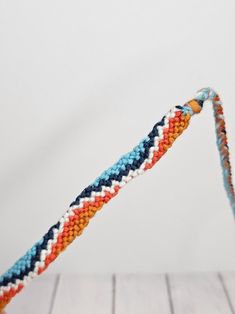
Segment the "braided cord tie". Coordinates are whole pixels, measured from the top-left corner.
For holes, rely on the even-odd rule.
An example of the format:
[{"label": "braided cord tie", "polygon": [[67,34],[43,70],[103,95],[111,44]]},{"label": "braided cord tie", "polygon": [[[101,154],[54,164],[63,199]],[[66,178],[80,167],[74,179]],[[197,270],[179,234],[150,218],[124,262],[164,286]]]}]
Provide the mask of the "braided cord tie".
[{"label": "braided cord tie", "polygon": [[84,229],[95,214],[99,210],[115,196],[120,192],[118,191],[134,178],[142,174],[153,167],[158,160],[165,154],[179,135],[188,127],[191,117],[195,114],[201,111],[204,102],[208,100],[212,101],[214,113],[218,149],[219,151],[225,188],[234,214],[235,214],[235,195],[232,180],[232,176],[226,132],[222,104],[218,95],[211,88],[204,88],[198,92],[194,98],[182,106],[176,106],[165,115],[160,122],[156,123],[151,131],[134,149],[123,156],[111,167],[102,173],[92,184],[85,188],[75,200],[70,205],[68,209],[58,222],[50,228],[46,234],[22,257],[7,271],[0,278],[0,313],[14,296],[35,277],[42,273],[57,257],[76,237],[81,235]]}]

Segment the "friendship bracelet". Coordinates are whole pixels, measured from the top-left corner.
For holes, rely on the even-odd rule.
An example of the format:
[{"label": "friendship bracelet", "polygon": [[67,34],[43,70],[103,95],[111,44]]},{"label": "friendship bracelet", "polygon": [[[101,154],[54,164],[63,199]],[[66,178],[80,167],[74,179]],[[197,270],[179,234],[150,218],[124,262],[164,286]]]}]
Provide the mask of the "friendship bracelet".
[{"label": "friendship bracelet", "polygon": [[81,235],[84,229],[88,224],[90,219],[107,203],[130,181],[153,167],[158,160],[164,155],[174,142],[183,132],[188,126],[192,116],[200,112],[203,107],[204,102],[208,100],[212,101],[214,114],[217,143],[223,173],[224,185],[234,214],[235,216],[235,198],[229,154],[222,103],[218,95],[210,88],[204,88],[198,92],[194,98],[182,106],[176,106],[172,109],[162,118],[160,122],[156,123],[150,133],[131,151],[124,155],[111,167],[106,170],[90,185],[83,190],[79,195],[70,205],[68,209],[58,222],[52,226],[44,236],[22,257],[7,271],[0,278],[0,313],[17,293],[18,293],[34,278],[44,272],[47,268],[57,257],[76,237]]}]

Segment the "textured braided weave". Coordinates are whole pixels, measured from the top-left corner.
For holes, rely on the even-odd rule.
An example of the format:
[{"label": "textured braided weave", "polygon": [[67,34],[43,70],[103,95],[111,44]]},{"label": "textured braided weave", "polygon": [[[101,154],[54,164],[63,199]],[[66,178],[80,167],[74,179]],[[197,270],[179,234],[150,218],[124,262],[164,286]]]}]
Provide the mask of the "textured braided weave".
[{"label": "textured braided weave", "polygon": [[232,181],[231,165],[229,159],[229,152],[222,106],[219,96],[211,88],[206,88],[199,91],[194,98],[182,106],[176,106],[165,115],[160,122],[156,123],[150,133],[130,152],[121,157],[114,165],[102,173],[92,184],[85,188],[75,200],[57,223],[50,228],[40,241],[39,241],[5,273],[0,278],[0,312],[23,287],[35,277],[42,273],[69,244],[78,236],[82,234],[83,230],[97,211],[101,209],[105,203],[109,202],[119,191],[124,186],[132,179],[142,174],[153,167],[156,162],[165,154],[179,135],[188,127],[191,117],[196,113],[200,112],[206,100],[211,100],[213,105],[217,139],[217,143],[223,171],[224,185],[234,213],[235,215],[235,196]]}]

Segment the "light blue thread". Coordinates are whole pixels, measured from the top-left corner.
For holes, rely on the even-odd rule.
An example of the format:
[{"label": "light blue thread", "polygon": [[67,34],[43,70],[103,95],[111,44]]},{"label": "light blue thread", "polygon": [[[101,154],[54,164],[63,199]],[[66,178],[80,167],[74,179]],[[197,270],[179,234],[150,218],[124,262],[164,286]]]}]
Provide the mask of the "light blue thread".
[{"label": "light blue thread", "polygon": [[185,114],[189,113],[191,117],[192,116],[193,116],[194,113],[191,107],[187,105],[184,105],[182,109],[183,113]]},{"label": "light blue thread", "polygon": [[125,166],[129,164],[133,164],[134,161],[140,159],[140,153],[144,152],[145,148],[144,147],[144,143],[148,141],[149,141],[149,137],[147,136],[131,151],[122,156],[115,164],[106,170],[97,178],[96,179],[92,185],[94,186],[98,186],[100,182],[100,180],[105,179],[103,180],[108,180],[111,175],[114,174],[118,175],[119,174],[121,170],[126,170],[126,168]]},{"label": "light blue thread", "polygon": [[42,244],[43,240],[43,238],[35,244],[32,248],[28,250],[24,256],[17,260],[17,262],[7,271],[1,276],[0,277],[0,285],[6,278],[10,278],[14,275],[20,275],[20,273],[31,266],[31,262],[32,258],[36,255],[36,251],[37,245],[38,245]]}]

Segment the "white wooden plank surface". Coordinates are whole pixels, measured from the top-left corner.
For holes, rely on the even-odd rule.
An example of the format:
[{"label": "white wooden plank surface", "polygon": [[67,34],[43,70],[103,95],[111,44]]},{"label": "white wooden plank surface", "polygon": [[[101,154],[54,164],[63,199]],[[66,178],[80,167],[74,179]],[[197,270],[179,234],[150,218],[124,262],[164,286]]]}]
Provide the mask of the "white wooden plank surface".
[{"label": "white wooden plank surface", "polygon": [[212,274],[190,274],[170,275],[166,276],[162,275],[148,275],[144,274],[128,275],[116,275],[114,281],[111,275],[66,275],[56,276],[44,274],[35,280],[17,296],[13,300],[7,307],[7,314],[73,314],[77,313],[90,314],[138,314],[142,313],[155,314],[235,314],[235,273]]},{"label": "white wooden plank surface", "polygon": [[7,307],[6,312],[8,314],[49,314],[50,310],[51,302],[56,281],[56,275],[47,275],[45,274],[35,279],[15,297]]},{"label": "white wooden plank surface", "polygon": [[115,300],[115,314],[144,314],[142,313],[151,314],[170,314],[170,309],[167,290],[166,283],[164,275],[153,275],[148,274],[144,275],[116,275]]},{"label": "white wooden plank surface", "polygon": [[53,307],[52,314],[76,314],[80,313],[85,314],[111,314],[112,308],[112,275],[61,275]]},{"label": "white wooden plank surface", "polygon": [[181,274],[179,275],[173,275],[169,276],[170,280],[171,292],[174,310],[174,314],[232,314],[226,297],[222,286],[217,274]]},{"label": "white wooden plank surface", "polygon": [[235,314],[235,273],[233,272],[227,272],[225,273],[220,273],[219,276],[225,291],[226,297],[227,295],[228,303],[230,304],[231,310],[232,313]]}]

